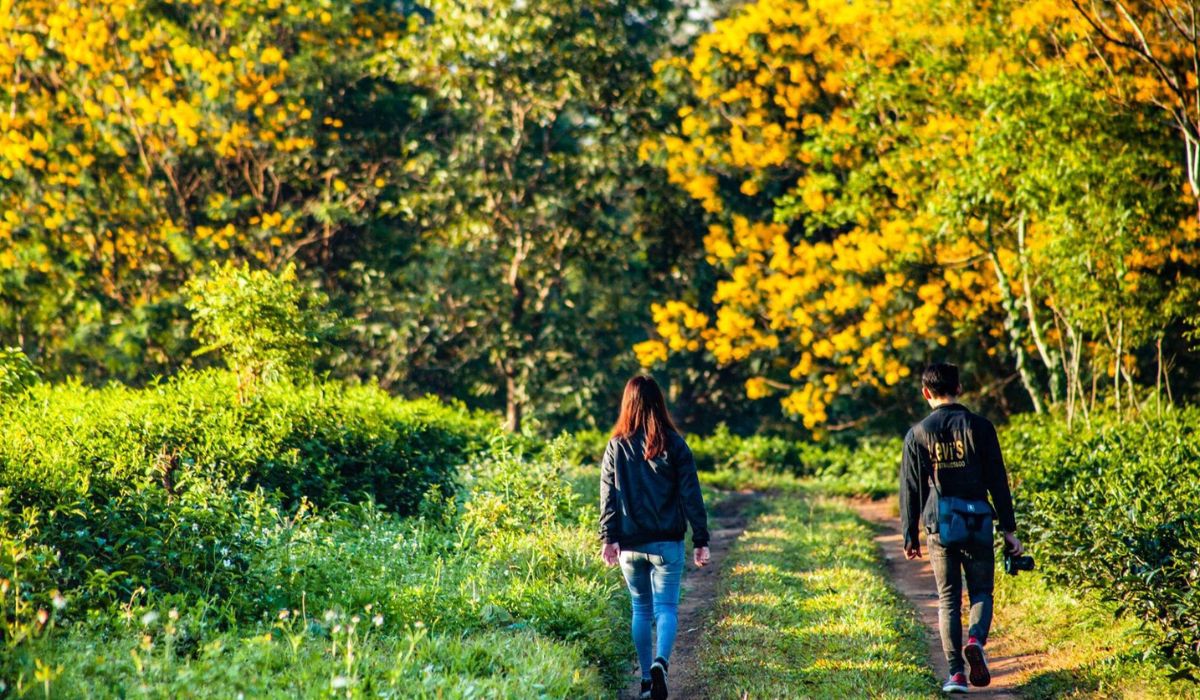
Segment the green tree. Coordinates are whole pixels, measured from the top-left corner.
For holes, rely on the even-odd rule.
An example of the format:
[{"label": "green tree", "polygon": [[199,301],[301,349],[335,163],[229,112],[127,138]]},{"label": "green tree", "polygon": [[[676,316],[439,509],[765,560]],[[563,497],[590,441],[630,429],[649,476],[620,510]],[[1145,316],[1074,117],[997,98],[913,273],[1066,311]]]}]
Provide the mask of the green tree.
[{"label": "green tree", "polygon": [[373,354],[388,379],[415,381],[439,371],[479,396],[501,395],[509,429],[517,430],[531,404],[543,411],[585,400],[634,364],[624,349],[639,331],[639,310],[653,284],[637,275],[648,267],[646,228],[634,220],[630,203],[643,183],[636,149],[655,115],[652,62],[664,51],[679,14],[671,3],[589,2],[583,3],[439,0],[427,4],[424,26],[396,46],[379,64],[380,78],[415,87],[422,95],[413,141],[420,144],[409,164],[422,183],[397,198],[400,241],[386,236],[367,241],[365,259],[393,261],[349,271],[359,287],[385,301],[363,319],[369,343],[384,347]]},{"label": "green tree", "polygon": [[298,380],[312,377],[315,361],[337,330],[338,319],[326,309],[327,298],[306,288],[298,282],[294,265],[288,265],[278,274],[227,263],[222,266],[213,266],[207,275],[190,281],[185,288],[194,322],[192,333],[202,344],[196,355],[218,351],[230,369],[238,373],[242,387],[283,378]]},{"label": "green tree", "polygon": [[1096,87],[1105,79],[1105,64],[1091,60],[1086,41],[1043,16],[1045,2],[895,4],[880,6],[762,0],[741,8],[700,40],[686,77],[691,101],[663,142],[671,178],[702,204],[716,222],[705,239],[709,259],[723,271],[708,312],[688,302],[655,307],[661,341],[638,347],[648,360],[703,348],[720,364],[749,369],[745,390],[750,399],[781,394],[783,407],[813,429],[853,423],[875,406],[886,409],[891,389],[929,358],[952,354],[988,384],[1017,376],[1034,410],[1081,395],[1080,353],[1090,355],[1092,377],[1104,372],[1100,356],[1110,358],[1115,394],[1132,385],[1130,352],[1176,321],[1195,285],[1195,229],[1181,223],[1178,195],[1168,184],[1179,173],[1164,139],[1169,135],[1145,105],[1117,100]]},{"label": "green tree", "polygon": [[39,359],[49,374],[142,380],[177,367],[187,356],[188,335],[179,286],[209,261],[247,260],[277,268],[293,259],[314,267],[326,262],[331,241],[362,229],[404,158],[396,145],[405,125],[390,118],[390,107],[402,98],[403,88],[370,80],[369,62],[409,31],[409,14],[383,0],[333,4],[320,0],[274,3],[240,0],[187,3],[30,0],[0,8],[0,75],[6,87],[0,102],[0,296],[0,341],[21,346]]}]

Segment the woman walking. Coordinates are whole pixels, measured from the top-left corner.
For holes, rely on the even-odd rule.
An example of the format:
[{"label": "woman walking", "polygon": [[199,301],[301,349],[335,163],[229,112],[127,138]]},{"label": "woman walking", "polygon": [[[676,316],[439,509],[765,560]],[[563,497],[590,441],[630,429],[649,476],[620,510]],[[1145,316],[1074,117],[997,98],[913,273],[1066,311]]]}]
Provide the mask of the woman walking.
[{"label": "woman walking", "polygon": [[[683,539],[689,522],[692,526],[695,564],[703,567],[709,560],[707,518],[692,453],[669,416],[661,390],[652,377],[636,375],[625,386],[619,417],[602,460],[600,535],[603,542],[601,555],[606,565],[620,565],[630,593],[632,605],[632,635],[642,676],[641,699],[663,700],[668,697],[667,683],[668,665],[677,627],[677,608],[685,556]],[[657,644],[652,643],[652,626],[657,628]]]}]

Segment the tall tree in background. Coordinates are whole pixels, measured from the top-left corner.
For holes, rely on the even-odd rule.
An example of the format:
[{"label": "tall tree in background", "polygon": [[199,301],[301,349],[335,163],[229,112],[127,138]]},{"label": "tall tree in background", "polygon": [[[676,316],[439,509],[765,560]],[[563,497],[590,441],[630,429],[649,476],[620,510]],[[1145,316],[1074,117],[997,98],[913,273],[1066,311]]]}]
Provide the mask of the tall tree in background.
[{"label": "tall tree in background", "polygon": [[[412,163],[423,174],[422,184],[401,201],[402,227],[421,232],[403,264],[382,277],[381,296],[404,301],[374,307],[368,324],[385,330],[408,319],[413,332],[384,339],[385,376],[399,378],[440,366],[453,368],[449,378],[484,395],[501,394],[509,429],[518,430],[531,403],[545,410],[595,388],[591,375],[605,365],[627,348],[641,312],[634,300],[645,300],[653,282],[643,277],[649,245],[629,205],[645,183],[635,152],[654,115],[653,65],[675,28],[673,3],[445,1],[427,3],[424,26],[380,59],[383,76],[421,89],[429,102],[421,118],[422,157]],[[380,255],[386,237],[367,242],[368,258]]]},{"label": "tall tree in background", "polygon": [[[1072,374],[1071,397],[1081,394],[1079,359],[1085,345],[1097,373],[1100,348],[1108,349],[1115,380],[1128,376],[1129,351],[1161,326],[1148,309],[1176,318],[1195,286],[1195,232],[1181,221],[1178,196],[1169,184],[1177,168],[1164,154],[1163,131],[1143,106],[1115,104],[1094,88],[1106,67],[1061,38],[1078,30],[1044,20],[1063,21],[1061,9],[1038,2],[1012,2],[984,8],[958,3],[867,3],[759,1],[716,25],[689,63],[694,103],[681,113],[680,131],[663,141],[672,176],[717,219],[705,243],[711,259],[727,271],[714,296],[715,318],[679,302],[654,309],[662,339],[638,346],[645,361],[702,348],[720,362],[754,369],[744,388],[751,399],[781,393],[783,407],[815,431],[883,405],[892,387],[929,357],[949,353],[1002,382],[1012,367],[1034,409],[1065,400],[1064,374]],[[1146,251],[1167,251],[1183,264],[1159,278],[1148,272],[1158,259]]]},{"label": "tall tree in background", "polygon": [[[1200,96],[1197,91],[1200,74],[1200,4],[1193,0],[1071,0],[1071,4],[1086,24],[1097,47],[1097,57],[1111,65],[1118,97],[1151,103],[1169,115],[1184,145],[1185,165],[1184,172],[1200,219]],[[1121,81],[1121,74],[1131,74],[1134,80]]]},{"label": "tall tree in background", "polygon": [[[336,113],[366,75],[365,63],[383,46],[395,44],[409,31],[409,18],[387,1],[332,4],[313,0],[284,3],[232,0],[206,2],[30,2],[0,3],[0,80],[5,84],[0,119],[0,339],[20,345],[53,373],[142,380],[180,365],[189,356],[179,286],[207,260],[237,258],[276,267],[293,258],[310,257],[369,212],[398,153],[357,138],[342,139],[344,123]],[[380,116],[375,122],[395,131],[403,126]]]},{"label": "tall tree in background", "polygon": [[51,374],[141,381],[193,361],[180,285],[208,261],[237,260],[276,270],[293,261],[304,283],[324,286],[334,304],[358,323],[331,365],[338,374],[374,378],[395,391],[451,395],[485,407],[507,407],[513,428],[532,404],[545,417],[585,420],[636,366],[628,347],[646,334],[644,309],[664,288],[681,294],[698,246],[695,209],[636,156],[637,143],[662,123],[651,63],[686,44],[707,19],[692,3],[655,3],[401,2],[362,0],[347,3],[222,0],[203,2],[120,2],[0,4],[0,39],[7,100],[0,112],[0,341],[23,346]]}]

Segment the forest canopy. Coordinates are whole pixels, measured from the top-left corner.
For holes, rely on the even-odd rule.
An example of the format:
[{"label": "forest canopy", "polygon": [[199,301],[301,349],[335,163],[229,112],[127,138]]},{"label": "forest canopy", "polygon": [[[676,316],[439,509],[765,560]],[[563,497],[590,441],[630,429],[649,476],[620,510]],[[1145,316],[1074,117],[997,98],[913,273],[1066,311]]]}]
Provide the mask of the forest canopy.
[{"label": "forest canopy", "polygon": [[720,423],[813,435],[908,419],[921,365],[946,358],[963,364],[975,399],[1004,410],[1088,412],[1099,402],[1136,406],[1157,391],[1186,395],[1200,378],[1189,365],[1198,308],[1200,120],[1196,98],[1196,19],[1184,3],[1020,0],[981,3],[892,1],[622,2],[164,0],[0,1],[0,345],[20,348],[47,377],[137,383],[220,360],[200,348],[189,312],[189,281],[229,264],[291,276],[344,318],[319,371],[370,381],[400,395],[436,394],[505,413],[510,429],[608,424],[623,380],[641,368],[664,378],[684,426],[705,431]]}]

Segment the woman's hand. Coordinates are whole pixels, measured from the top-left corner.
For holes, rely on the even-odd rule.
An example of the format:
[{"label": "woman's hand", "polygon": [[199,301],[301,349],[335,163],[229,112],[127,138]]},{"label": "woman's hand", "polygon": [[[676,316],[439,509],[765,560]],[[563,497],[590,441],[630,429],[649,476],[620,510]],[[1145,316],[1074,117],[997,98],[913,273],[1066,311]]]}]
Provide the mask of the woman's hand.
[{"label": "woman's hand", "polygon": [[704,567],[710,562],[710,549],[707,545],[703,547],[698,547],[694,549],[694,562],[697,567]]},{"label": "woman's hand", "polygon": [[603,544],[600,555],[605,564],[612,566],[616,565],[619,561],[620,549],[619,544],[615,543]]}]

